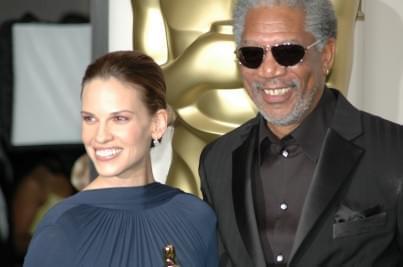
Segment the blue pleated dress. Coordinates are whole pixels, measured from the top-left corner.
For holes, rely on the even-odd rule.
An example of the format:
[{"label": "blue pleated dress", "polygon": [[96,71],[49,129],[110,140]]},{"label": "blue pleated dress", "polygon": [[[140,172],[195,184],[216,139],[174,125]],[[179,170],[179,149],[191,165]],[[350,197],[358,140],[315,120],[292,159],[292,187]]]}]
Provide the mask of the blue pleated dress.
[{"label": "blue pleated dress", "polygon": [[208,205],[196,197],[157,182],[140,187],[114,188],[82,191],[58,204],[49,211],[37,228],[30,245],[23,266],[52,267],[75,266],[95,267],[110,266],[163,266],[163,247],[168,244],[175,246],[177,262],[181,267],[194,266],[218,266],[218,259],[216,229],[216,217]]}]

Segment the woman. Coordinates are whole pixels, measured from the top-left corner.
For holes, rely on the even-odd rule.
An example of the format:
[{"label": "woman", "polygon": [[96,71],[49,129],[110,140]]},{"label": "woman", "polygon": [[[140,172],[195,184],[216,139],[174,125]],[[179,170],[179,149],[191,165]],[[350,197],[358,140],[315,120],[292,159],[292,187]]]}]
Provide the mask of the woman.
[{"label": "woman", "polygon": [[88,67],[82,82],[82,139],[88,154],[95,166],[99,176],[80,192],[58,205],[49,212],[36,231],[25,259],[24,266],[164,266],[165,247],[171,244],[176,252],[177,263],[181,266],[217,266],[216,219],[211,209],[198,198],[154,181],[150,157],[150,147],[157,145],[167,127],[167,105],[165,99],[165,84],[161,69],[150,57],[134,51],[111,52],[100,58]]}]

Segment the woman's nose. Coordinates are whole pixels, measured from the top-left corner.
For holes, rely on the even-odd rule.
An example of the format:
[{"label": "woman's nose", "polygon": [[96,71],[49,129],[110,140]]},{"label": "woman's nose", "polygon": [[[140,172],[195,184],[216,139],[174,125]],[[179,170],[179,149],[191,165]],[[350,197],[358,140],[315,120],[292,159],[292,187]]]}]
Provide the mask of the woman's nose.
[{"label": "woman's nose", "polygon": [[112,135],[110,130],[107,124],[105,123],[100,123],[97,130],[95,138],[98,143],[104,143],[112,139]]}]

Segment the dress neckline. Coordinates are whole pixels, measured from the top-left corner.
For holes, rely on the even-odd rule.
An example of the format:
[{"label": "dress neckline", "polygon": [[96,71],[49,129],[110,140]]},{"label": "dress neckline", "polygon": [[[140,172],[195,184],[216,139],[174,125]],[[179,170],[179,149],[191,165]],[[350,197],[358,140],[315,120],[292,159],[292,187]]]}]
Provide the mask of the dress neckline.
[{"label": "dress neckline", "polygon": [[182,192],[178,189],[157,182],[153,182],[143,186],[121,187],[94,189],[82,191],[76,194],[76,199],[80,199],[80,202],[98,206],[111,207],[125,207],[125,204],[129,203],[131,207],[137,207],[147,208],[167,202],[177,194]]}]

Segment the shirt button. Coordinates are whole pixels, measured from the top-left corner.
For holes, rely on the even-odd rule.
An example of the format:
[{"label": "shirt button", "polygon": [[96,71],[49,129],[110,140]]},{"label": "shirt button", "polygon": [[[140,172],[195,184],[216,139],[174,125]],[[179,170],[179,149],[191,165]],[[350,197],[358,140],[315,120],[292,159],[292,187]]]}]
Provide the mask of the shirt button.
[{"label": "shirt button", "polygon": [[282,153],[283,157],[287,158],[289,154],[287,150],[283,150]]},{"label": "shirt button", "polygon": [[284,211],[287,210],[288,206],[287,203],[284,202],[280,204],[280,209]]},{"label": "shirt button", "polygon": [[284,260],[284,256],[280,254],[276,256],[276,261],[279,262],[283,262]]}]

